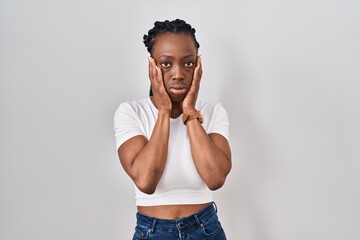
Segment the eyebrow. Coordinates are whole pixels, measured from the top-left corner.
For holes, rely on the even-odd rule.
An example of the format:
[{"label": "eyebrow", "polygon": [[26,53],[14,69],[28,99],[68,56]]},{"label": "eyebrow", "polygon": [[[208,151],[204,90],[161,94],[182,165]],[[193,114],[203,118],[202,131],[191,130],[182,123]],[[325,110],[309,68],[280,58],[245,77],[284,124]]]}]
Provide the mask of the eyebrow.
[{"label": "eyebrow", "polygon": [[[163,54],[165,55],[160,55],[159,58],[164,57],[170,58],[174,58],[174,57],[169,55]],[[182,59],[192,57],[196,57],[196,55],[192,54],[188,55],[185,56],[181,58],[184,58]]]}]

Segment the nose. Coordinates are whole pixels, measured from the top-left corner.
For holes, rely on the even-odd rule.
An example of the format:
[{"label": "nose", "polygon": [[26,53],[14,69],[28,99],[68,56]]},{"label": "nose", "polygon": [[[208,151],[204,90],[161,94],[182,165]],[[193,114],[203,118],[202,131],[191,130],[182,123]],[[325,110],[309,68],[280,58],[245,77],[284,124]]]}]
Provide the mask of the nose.
[{"label": "nose", "polygon": [[176,65],[173,66],[172,71],[172,80],[184,80],[185,76],[184,75],[184,71],[183,73],[184,69],[183,70],[182,66],[176,64]]}]

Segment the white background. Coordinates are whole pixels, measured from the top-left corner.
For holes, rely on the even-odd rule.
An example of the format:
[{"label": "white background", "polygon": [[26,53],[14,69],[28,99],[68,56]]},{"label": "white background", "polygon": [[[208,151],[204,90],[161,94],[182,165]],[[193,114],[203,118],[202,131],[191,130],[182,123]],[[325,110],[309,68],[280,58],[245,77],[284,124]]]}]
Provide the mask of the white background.
[{"label": "white background", "polygon": [[135,205],[133,185],[122,169],[118,161],[113,134],[113,115],[120,102],[146,97],[148,93],[147,53],[141,39],[156,20],[183,18],[196,28],[204,69],[200,99],[223,103],[229,114],[231,125],[231,143],[233,154],[233,168],[224,187],[215,193],[221,221],[230,240],[360,240],[360,234],[360,93],[360,2],[355,0],[305,0],[301,1],[269,0],[214,1],[204,0],[191,1],[49,0],[0,0],[0,234],[0,240],[100,240],[131,239],[135,223]]}]

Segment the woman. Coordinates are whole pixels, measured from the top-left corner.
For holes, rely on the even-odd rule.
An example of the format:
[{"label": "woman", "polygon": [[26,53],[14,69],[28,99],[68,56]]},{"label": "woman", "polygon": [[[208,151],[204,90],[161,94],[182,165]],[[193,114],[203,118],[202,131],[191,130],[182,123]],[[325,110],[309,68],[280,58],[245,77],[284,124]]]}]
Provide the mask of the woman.
[{"label": "woman", "polygon": [[207,102],[202,102],[197,99],[202,72],[201,59],[198,54],[199,45],[195,36],[195,30],[183,20],[177,19],[173,21],[155,22],[154,27],[144,37],[144,43],[150,55],[149,59],[150,97],[141,100],[123,103],[118,108],[114,117],[114,127],[119,159],[124,169],[134,182],[135,186],[137,210],[137,223],[133,240],[142,239],[170,240],[175,239],[208,239],[221,240],[226,238],[217,216],[215,203],[213,203],[212,192],[222,187],[231,168],[231,153],[228,141],[228,129],[229,125],[226,111],[221,104],[214,104]]}]

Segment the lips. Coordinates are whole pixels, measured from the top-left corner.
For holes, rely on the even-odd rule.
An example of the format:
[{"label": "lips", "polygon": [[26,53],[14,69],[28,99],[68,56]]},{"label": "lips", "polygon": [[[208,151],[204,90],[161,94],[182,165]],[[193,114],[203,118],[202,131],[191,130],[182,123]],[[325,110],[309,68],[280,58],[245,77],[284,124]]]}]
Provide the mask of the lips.
[{"label": "lips", "polygon": [[186,93],[187,89],[185,86],[180,85],[176,85],[174,86],[173,86],[169,88],[169,92],[173,93],[174,94],[182,94]]}]

